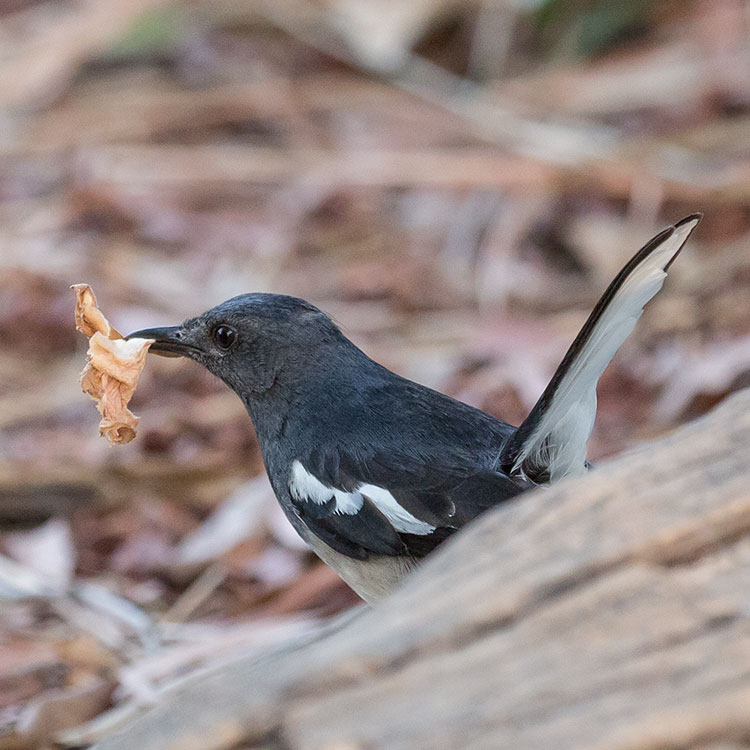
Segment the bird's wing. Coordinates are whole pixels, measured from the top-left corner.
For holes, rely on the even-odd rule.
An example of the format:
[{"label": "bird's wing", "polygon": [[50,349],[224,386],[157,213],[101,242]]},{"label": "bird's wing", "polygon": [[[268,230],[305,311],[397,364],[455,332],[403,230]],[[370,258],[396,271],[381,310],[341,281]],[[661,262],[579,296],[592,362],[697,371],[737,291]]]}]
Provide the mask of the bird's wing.
[{"label": "bird's wing", "polygon": [[687,217],[654,237],[625,266],[606,290],[571,346],[543,394],[529,415],[506,445],[501,458],[501,465],[508,473],[528,476],[535,481],[552,481],[583,472],[586,466],[586,445],[593,427],[597,404],[596,389],[599,379],[615,353],[633,329],[647,302],[660,290],[670,265],[678,254],[701,218],[698,213]]},{"label": "bird's wing", "polygon": [[317,451],[304,459],[292,462],[289,480],[289,494],[299,516],[312,532],[338,552],[359,559],[366,559],[371,555],[409,555],[420,557],[427,554],[459,528],[485,510],[521,492],[527,485],[506,475],[486,469],[470,470],[430,465],[417,459],[389,454],[352,455],[338,451]]}]

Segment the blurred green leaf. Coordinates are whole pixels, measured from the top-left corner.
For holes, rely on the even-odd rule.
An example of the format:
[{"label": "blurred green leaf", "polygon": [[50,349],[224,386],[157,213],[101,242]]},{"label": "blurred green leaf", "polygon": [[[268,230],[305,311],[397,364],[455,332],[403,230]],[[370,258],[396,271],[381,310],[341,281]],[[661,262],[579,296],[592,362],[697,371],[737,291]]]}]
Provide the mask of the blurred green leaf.
[{"label": "blurred green leaf", "polygon": [[654,0],[573,0],[543,0],[536,13],[536,24],[545,47],[551,51],[551,56],[581,58],[599,54],[624,38],[631,37],[641,32],[645,28]]},{"label": "blurred green leaf", "polygon": [[138,18],[112,46],[108,52],[112,55],[118,57],[141,57],[168,53],[176,49],[180,40],[184,35],[186,24],[185,9],[177,5],[169,5],[163,7],[150,10]]}]

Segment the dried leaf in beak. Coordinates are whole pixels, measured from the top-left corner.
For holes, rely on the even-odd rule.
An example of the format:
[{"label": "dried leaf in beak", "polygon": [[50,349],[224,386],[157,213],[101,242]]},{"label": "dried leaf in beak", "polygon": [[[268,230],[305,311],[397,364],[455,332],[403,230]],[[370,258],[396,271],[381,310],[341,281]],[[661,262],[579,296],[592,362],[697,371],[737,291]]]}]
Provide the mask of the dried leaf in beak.
[{"label": "dried leaf in beak", "polygon": [[110,325],[106,318],[98,308],[95,296],[91,287],[87,284],[75,284],[71,286],[76,295],[75,321],[76,328],[90,339],[97,331],[110,339],[122,339],[122,335]]},{"label": "dried leaf in beak", "polygon": [[145,364],[146,355],[153,340],[134,338],[126,341],[110,324],[98,308],[93,291],[88,284],[77,284],[72,286],[76,294],[75,320],[77,329],[89,337],[89,346],[87,354],[87,363],[81,374],[81,389],[95,400],[97,408],[102,416],[99,427],[100,433],[112,444],[124,444],[135,438],[138,419],[127,407],[135,389],[141,372]]}]

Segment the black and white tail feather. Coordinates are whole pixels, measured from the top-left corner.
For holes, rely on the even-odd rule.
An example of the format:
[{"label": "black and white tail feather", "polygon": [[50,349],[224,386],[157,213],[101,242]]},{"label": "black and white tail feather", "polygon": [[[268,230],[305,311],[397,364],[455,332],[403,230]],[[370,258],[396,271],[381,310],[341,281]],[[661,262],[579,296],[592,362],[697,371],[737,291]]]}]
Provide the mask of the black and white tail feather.
[{"label": "black and white tail feather", "polygon": [[608,287],[569,349],[543,394],[504,450],[500,460],[503,469],[512,475],[519,475],[540,483],[552,482],[586,471],[586,446],[593,427],[597,404],[596,390],[598,381],[616,352],[633,329],[645,306],[661,289],[669,267],[679,253],[701,218],[701,214],[693,214],[655,236],[626,265]]}]

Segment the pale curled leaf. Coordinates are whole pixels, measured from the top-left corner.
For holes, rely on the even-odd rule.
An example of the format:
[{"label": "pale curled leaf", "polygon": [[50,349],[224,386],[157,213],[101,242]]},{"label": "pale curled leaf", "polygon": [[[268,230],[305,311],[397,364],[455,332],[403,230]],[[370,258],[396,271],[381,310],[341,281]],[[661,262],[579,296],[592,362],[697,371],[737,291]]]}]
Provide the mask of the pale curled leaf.
[{"label": "pale curled leaf", "polygon": [[81,389],[90,395],[96,402],[102,417],[99,427],[101,433],[111,444],[121,444],[129,442],[135,437],[138,419],[127,407],[135,389],[141,371],[145,363],[145,358],[152,340],[138,339],[127,340],[121,339],[111,340],[96,331],[90,339],[87,357],[88,361],[81,376]]},{"label": "pale curled leaf", "polygon": [[96,331],[111,339],[121,339],[122,335],[112,327],[98,308],[96,299],[92,289],[88,284],[79,283],[71,286],[76,295],[76,301],[75,316],[76,328],[90,338]]},{"label": "pale curled leaf", "polygon": [[112,444],[124,444],[135,438],[138,419],[127,407],[132,396],[145,363],[145,357],[153,340],[137,339],[125,340],[109,323],[97,306],[95,296],[87,284],[77,284],[72,287],[75,291],[77,300],[75,313],[76,327],[90,338],[86,365],[81,374],[81,389],[93,398],[102,417],[99,427],[100,433]]}]

